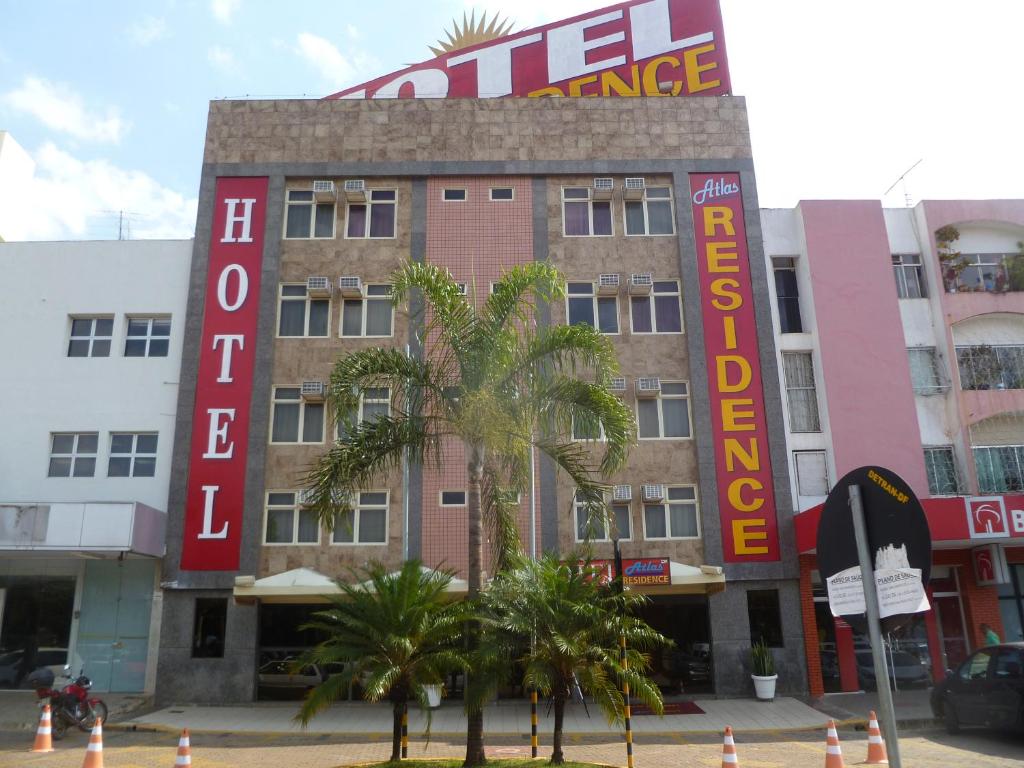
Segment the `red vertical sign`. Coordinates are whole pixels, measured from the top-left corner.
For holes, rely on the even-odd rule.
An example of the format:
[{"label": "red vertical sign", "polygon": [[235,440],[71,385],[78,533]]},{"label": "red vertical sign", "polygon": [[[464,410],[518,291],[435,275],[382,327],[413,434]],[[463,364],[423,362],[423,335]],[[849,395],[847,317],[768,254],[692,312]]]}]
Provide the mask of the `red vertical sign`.
[{"label": "red vertical sign", "polygon": [[780,560],[773,486],[748,251],[739,174],[690,174],[690,185],[696,247],[701,289],[701,301],[724,555],[725,562],[770,562]]},{"label": "red vertical sign", "polygon": [[232,571],[239,567],[250,407],[252,392],[268,180],[264,178],[218,178],[216,188],[204,314],[193,419],[181,562],[181,570]]}]

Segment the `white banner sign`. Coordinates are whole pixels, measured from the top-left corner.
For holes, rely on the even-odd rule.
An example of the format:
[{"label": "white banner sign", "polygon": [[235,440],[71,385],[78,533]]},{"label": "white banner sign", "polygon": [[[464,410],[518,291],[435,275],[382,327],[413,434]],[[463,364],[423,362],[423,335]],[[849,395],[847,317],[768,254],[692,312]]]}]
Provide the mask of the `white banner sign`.
[{"label": "white banner sign", "polygon": [[[930,608],[922,581],[920,569],[906,568],[885,568],[874,571],[880,618],[896,615],[923,612]],[[833,616],[846,616],[866,613],[866,608],[860,567],[856,566],[835,574],[827,580],[829,603]]]}]

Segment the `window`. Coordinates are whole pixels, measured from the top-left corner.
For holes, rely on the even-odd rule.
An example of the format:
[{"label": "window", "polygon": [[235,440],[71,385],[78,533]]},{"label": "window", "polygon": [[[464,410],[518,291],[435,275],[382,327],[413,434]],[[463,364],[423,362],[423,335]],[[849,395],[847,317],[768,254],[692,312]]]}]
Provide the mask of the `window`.
[{"label": "window", "polygon": [[579,419],[574,416],[572,420],[572,439],[576,441],[603,441],[606,439],[602,424],[600,422],[592,423],[585,419]]},{"label": "window", "polygon": [[464,188],[445,188],[443,191],[443,201],[449,202],[458,201],[467,201],[467,190]]},{"label": "window", "polygon": [[154,477],[155,469],[158,437],[157,433],[112,433],[111,438],[108,468],[108,477]]},{"label": "window", "polygon": [[961,386],[963,390],[1016,389],[1024,389],[1024,346],[1016,345],[976,345],[974,346],[957,346],[956,350]]},{"label": "window", "polygon": [[320,532],[319,519],[314,511],[296,504],[297,493],[292,492],[269,492],[267,495],[266,522],[264,544],[319,544]]},{"label": "window", "polygon": [[388,337],[392,335],[393,315],[393,305],[391,297],[391,286],[382,284],[369,284],[364,287],[364,297],[360,299],[347,299],[343,300],[341,335],[347,337]]},{"label": "window", "polygon": [[628,200],[624,201],[626,235],[674,235],[674,226],[671,187],[646,187],[643,200]]},{"label": "window", "polygon": [[803,332],[800,312],[799,297],[796,274],[795,259],[791,257],[772,258],[780,328],[781,333],[799,333]]},{"label": "window", "polygon": [[67,357],[108,357],[110,353],[113,327],[113,317],[80,317],[71,319],[71,331]]},{"label": "window", "polygon": [[171,322],[169,318],[129,318],[127,329],[124,353],[125,357],[166,357],[168,353]]},{"label": "window", "polygon": [[1008,290],[1020,290],[1019,279],[1014,276],[1008,268],[1019,256],[1015,254],[987,253],[985,254],[961,254],[959,262],[966,265],[959,273],[952,269],[946,270],[946,291],[952,290],[982,292],[1004,292]]},{"label": "window", "polygon": [[323,442],[324,426],[324,404],[302,401],[299,387],[275,387],[273,397],[271,443],[319,443]]},{"label": "window", "polygon": [[924,456],[929,488],[929,494],[933,496],[944,495],[955,495],[960,493],[960,486],[954,452],[952,446],[924,448]]},{"label": "window", "polygon": [[600,296],[596,295],[593,282],[568,282],[567,287],[567,309],[568,321],[569,325],[584,324],[596,328],[599,332],[607,334],[617,334],[619,330],[617,296]]},{"label": "window", "polygon": [[644,503],[644,534],[646,539],[685,538],[695,538],[700,536],[699,528],[696,489],[692,486],[668,486],[667,491],[667,500],[659,503]]},{"label": "window", "polygon": [[[607,520],[601,519],[588,520],[587,504],[578,500],[574,504],[575,512],[576,542],[590,541],[594,542],[609,541],[611,537]],[[612,511],[619,540],[631,540],[630,509],[629,504],[613,504]]]},{"label": "window", "polygon": [[1022,677],[1022,664],[1024,664],[1024,653],[1017,649],[1004,648],[998,650],[993,669],[993,677],[1000,679],[1009,679],[1016,680]]},{"label": "window", "polygon": [[988,670],[992,654],[991,651],[981,650],[970,657],[963,663],[958,671],[958,675],[961,679],[970,680],[988,679]]},{"label": "window", "polygon": [[279,316],[278,337],[326,337],[329,332],[330,299],[313,299],[308,296],[307,287],[303,284],[282,284],[279,289]]},{"label": "window", "polygon": [[358,492],[357,503],[352,510],[336,515],[332,538],[334,544],[385,544],[387,535],[388,491]]},{"label": "window", "polygon": [[98,433],[51,433],[51,447],[48,471],[48,477],[94,477],[98,442]]},{"label": "window", "polygon": [[[390,388],[368,388],[362,393],[358,409],[355,415],[357,425],[368,421],[372,421],[381,416],[386,417],[390,415]],[[339,438],[344,436],[348,431],[346,424],[337,424],[337,433]]]},{"label": "window", "polygon": [[512,201],[514,198],[514,189],[511,187],[498,187],[490,189],[490,201]]},{"label": "window", "polygon": [[1024,445],[1006,445],[1004,446],[995,446],[973,447],[972,452],[974,457],[980,493],[1001,493],[1024,490]]},{"label": "window", "polygon": [[466,491],[440,491],[440,506],[465,506],[467,502],[467,496]]},{"label": "window", "polygon": [[935,349],[930,347],[907,349],[913,390],[917,394],[924,395],[937,394],[944,390],[940,380]]},{"label": "window", "polygon": [[924,286],[920,254],[893,254],[892,258],[898,297],[903,298],[922,298],[926,296]]},{"label": "window", "polygon": [[192,647],[192,658],[222,658],[224,654],[226,630],[227,598],[197,598],[195,602],[195,608]]},{"label": "window", "polygon": [[352,203],[348,205],[346,238],[395,238],[396,206],[396,190],[367,190],[369,198],[366,203]]},{"label": "window", "polygon": [[563,187],[562,191],[563,211],[563,228],[565,236],[612,236],[611,201],[590,201],[590,189],[586,187]]},{"label": "window", "polygon": [[782,624],[778,590],[771,589],[767,590],[747,590],[747,604],[751,644],[763,641],[769,647],[784,647],[781,624]]},{"label": "window", "polygon": [[684,382],[670,382],[662,381],[660,395],[656,398],[637,398],[639,438],[644,439],[673,438],[691,438],[688,392],[688,385]]},{"label": "window", "polygon": [[782,357],[789,409],[790,428],[792,432],[821,432],[814,378],[812,357],[810,352],[785,352]]},{"label": "window", "polygon": [[285,239],[307,239],[312,238],[329,239],[334,237],[335,203],[318,203],[314,201],[314,194],[312,190],[288,190],[286,201],[286,218]]},{"label": "window", "polygon": [[649,333],[682,333],[681,300],[678,280],[653,281],[651,295],[630,297],[631,329],[634,334]]},{"label": "window", "polygon": [[794,451],[794,462],[797,484],[797,492],[799,496],[819,497],[828,495],[830,488],[827,469],[826,451]]}]

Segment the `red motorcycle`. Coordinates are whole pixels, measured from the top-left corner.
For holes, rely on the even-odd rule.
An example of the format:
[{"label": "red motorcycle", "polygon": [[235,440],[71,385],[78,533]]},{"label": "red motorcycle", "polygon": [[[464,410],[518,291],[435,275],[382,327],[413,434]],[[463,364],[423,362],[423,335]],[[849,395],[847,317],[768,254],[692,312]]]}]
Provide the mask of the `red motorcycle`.
[{"label": "red motorcycle", "polygon": [[[40,706],[49,703],[51,707],[52,737],[57,740],[62,739],[69,727],[75,726],[84,732],[90,732],[98,718],[105,722],[108,714],[107,706],[101,699],[87,696],[92,684],[91,680],[80,671],[79,676],[66,675],[71,681],[60,690],[54,688],[54,673],[49,668],[41,668],[32,672],[28,677],[28,682],[35,687]],[[69,668],[65,667],[66,674]]]}]

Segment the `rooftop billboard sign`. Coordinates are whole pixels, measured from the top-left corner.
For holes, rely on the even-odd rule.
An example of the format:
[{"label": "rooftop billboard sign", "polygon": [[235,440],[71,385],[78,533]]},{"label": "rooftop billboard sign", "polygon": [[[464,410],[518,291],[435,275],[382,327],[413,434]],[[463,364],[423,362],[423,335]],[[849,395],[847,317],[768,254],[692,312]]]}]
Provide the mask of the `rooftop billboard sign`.
[{"label": "rooftop billboard sign", "polygon": [[333,94],[330,99],[409,98],[472,98],[558,96],[663,96],[716,95],[731,93],[719,0],[633,0],[547,25],[518,32],[442,54],[438,57]]}]

